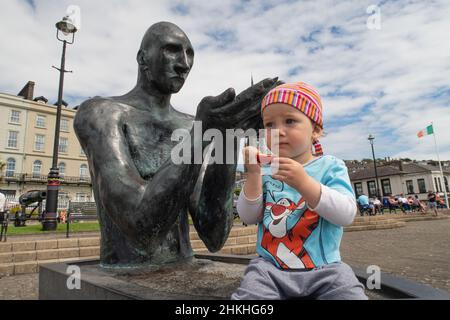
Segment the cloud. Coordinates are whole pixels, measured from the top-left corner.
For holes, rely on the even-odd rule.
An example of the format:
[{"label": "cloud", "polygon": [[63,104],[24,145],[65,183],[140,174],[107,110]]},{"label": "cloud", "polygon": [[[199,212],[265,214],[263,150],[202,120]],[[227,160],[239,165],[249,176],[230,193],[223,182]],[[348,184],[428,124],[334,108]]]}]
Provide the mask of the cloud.
[{"label": "cloud", "polygon": [[380,3],[381,30],[369,30],[365,24],[369,16],[365,11],[372,1],[276,1],[272,0],[176,1],[107,0],[91,1],[83,0],[77,1],[12,0],[2,3],[0,36],[3,44],[0,65],[0,92],[17,93],[29,79],[36,82],[36,94],[46,96],[53,103],[57,97],[58,73],[51,66],[60,64],[61,44],[55,38],[55,23],[62,18],[68,6],[74,4],[81,7],[82,28],[76,35],[75,44],[68,47],[66,68],[75,72],[66,75],[65,97],[73,106],[94,95],[107,96],[124,94],[135,85],[137,74],[136,54],[142,37],[149,25],[162,20],[174,22],[187,33],[196,51],[194,66],[184,88],[172,98],[173,105],[181,111],[194,114],[198,103],[204,96],[219,94],[230,86],[241,92],[250,84],[250,74],[257,81],[267,77],[278,76],[285,81],[305,81],[317,87],[323,98],[325,123],[328,135],[323,138],[324,151],[345,159],[372,157],[367,137],[369,133],[374,134],[377,157],[406,157],[420,159],[436,158],[433,137],[417,138],[416,133],[433,121],[436,131],[442,159],[450,159],[450,82],[450,42],[446,41],[450,27],[450,3],[446,1],[387,1]]}]

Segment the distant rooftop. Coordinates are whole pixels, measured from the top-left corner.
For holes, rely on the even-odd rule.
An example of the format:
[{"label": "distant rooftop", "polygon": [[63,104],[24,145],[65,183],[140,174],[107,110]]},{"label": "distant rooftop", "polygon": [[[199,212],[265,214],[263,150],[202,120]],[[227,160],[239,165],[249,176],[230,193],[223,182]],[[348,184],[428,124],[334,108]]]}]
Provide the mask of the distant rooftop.
[{"label": "distant rooftop", "polygon": [[[22,98],[26,100],[37,102],[42,102],[46,104],[47,104],[49,100],[45,97],[43,96],[39,96],[35,98],[34,97],[35,86],[35,82],[31,81],[28,81],[27,83],[20,91],[16,96]],[[66,101],[62,100],[62,105],[68,109],[69,105]],[[52,105],[57,106],[58,102],[56,102]]]},{"label": "distant rooftop", "polygon": [[[429,165],[431,164],[413,163],[415,162],[403,163],[398,161],[385,165],[377,166],[378,177],[382,177],[396,175],[400,175],[416,173],[424,173],[440,171],[439,166]],[[351,180],[361,180],[366,179],[375,178],[375,170],[373,165],[361,168],[349,169],[349,175]],[[443,172],[449,174],[450,174],[450,171],[448,167],[443,167]]]}]

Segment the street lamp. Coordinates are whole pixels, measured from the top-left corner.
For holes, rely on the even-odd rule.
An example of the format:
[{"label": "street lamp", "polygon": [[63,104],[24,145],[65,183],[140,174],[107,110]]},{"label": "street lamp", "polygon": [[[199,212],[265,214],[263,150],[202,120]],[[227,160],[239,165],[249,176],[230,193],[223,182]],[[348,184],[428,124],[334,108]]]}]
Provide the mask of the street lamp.
[{"label": "street lamp", "polygon": [[380,195],[380,190],[378,180],[378,175],[377,171],[376,160],[374,150],[374,144],[373,140],[376,138],[371,134],[369,134],[368,139],[371,145],[372,152],[373,158],[374,166],[376,181],[376,190],[377,188],[376,194],[379,199],[381,198]]},{"label": "street lamp", "polygon": [[[58,97],[54,142],[52,167],[48,175],[46,207],[42,223],[43,229],[44,231],[56,230],[57,226],[58,193],[60,184],[59,170],[57,165],[58,159],[60,124],[63,95],[64,74],[71,71],[65,71],[65,57],[67,44],[73,44],[74,42],[75,32],[78,30],[69,16],[65,16],[60,22],[56,23],[57,33],[56,38],[63,43],[63,48],[60,68],[53,67],[60,72],[59,90]],[[60,37],[60,32],[67,36],[71,35],[72,37],[71,41],[67,41],[66,39]]]}]

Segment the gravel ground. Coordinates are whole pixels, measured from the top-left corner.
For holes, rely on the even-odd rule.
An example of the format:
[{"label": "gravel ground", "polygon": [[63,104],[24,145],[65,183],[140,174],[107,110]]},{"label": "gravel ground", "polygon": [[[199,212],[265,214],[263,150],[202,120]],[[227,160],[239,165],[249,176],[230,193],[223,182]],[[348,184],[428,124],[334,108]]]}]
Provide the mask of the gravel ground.
[{"label": "gravel ground", "polygon": [[[450,220],[443,220],[412,222],[408,222],[405,227],[396,229],[365,231],[344,233],[341,249],[343,261],[353,266],[366,269],[368,265],[377,265],[384,272],[433,286],[450,292]],[[9,299],[38,299],[38,274],[29,274],[0,278],[0,300]]]}]

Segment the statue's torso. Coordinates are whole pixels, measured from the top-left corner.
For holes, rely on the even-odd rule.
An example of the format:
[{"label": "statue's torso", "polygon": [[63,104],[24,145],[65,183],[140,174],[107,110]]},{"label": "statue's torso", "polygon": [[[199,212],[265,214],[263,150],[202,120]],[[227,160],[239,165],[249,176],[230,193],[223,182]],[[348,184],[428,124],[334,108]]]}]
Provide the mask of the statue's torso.
[{"label": "statue's torso", "polygon": [[130,108],[122,117],[122,130],[128,146],[133,161],[142,178],[147,180],[152,178],[165,161],[170,161],[172,149],[180,142],[178,140],[172,141],[172,135],[175,130],[183,128],[189,130],[192,125],[193,117],[177,112],[171,112],[162,118],[153,115],[151,111],[146,111]]},{"label": "statue's torso", "polygon": [[[113,144],[118,143],[117,147],[128,152],[131,157],[122,157],[130,159],[123,165],[134,166],[144,180],[150,180],[165,162],[170,161],[172,148],[177,145],[180,141],[172,141],[172,132],[177,129],[191,129],[194,117],[170,109],[162,115],[157,110],[138,108],[110,99],[101,99],[93,101],[81,111],[84,117],[104,118],[101,120],[109,123],[109,132],[99,132],[113,140]],[[170,214],[178,216],[177,221],[170,229],[165,237],[149,238],[148,244],[142,239],[131,240],[108,216],[108,212],[99,205],[99,215],[102,225],[102,249],[101,259],[103,264],[134,263],[148,260],[155,261],[174,260],[192,255],[192,251],[189,243],[188,236],[189,231],[186,206],[186,202],[179,202],[179,206],[173,207]],[[94,193],[99,204],[106,200],[100,198],[103,193],[94,178],[93,183]],[[91,140],[88,134],[88,145],[95,149],[96,138]],[[132,216],[134,212],[124,212],[124,214]],[[118,199],[111,199],[110,201],[121,201]],[[88,157],[95,155],[88,152]],[[161,210],[165,210],[162,205]]]}]

